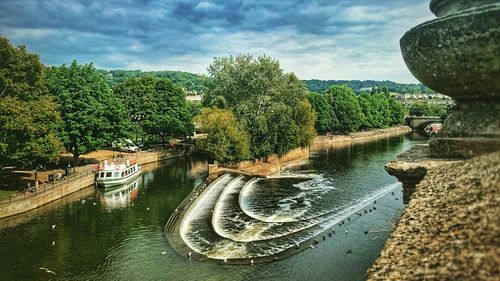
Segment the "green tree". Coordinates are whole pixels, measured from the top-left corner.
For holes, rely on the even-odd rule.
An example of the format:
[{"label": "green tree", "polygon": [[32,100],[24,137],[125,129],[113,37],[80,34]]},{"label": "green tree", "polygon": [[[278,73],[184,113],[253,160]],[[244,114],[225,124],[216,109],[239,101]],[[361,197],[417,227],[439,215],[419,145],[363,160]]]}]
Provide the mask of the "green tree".
[{"label": "green tree", "polygon": [[371,103],[372,111],[373,124],[375,128],[384,128],[389,126],[392,122],[392,116],[389,108],[389,104],[388,95],[380,93],[372,94],[370,99]]},{"label": "green tree", "polygon": [[165,145],[166,139],[170,136],[184,136],[192,134],[194,130],[194,126],[192,121],[192,117],[189,106],[185,98],[185,95],[181,88],[174,85],[167,79],[157,79],[155,82],[155,90],[152,99],[154,106],[150,116],[146,116],[147,124],[147,129],[150,134],[159,135],[162,139],[162,144]]},{"label": "green tree", "polygon": [[338,120],[332,107],[325,97],[325,95],[312,92],[314,93],[309,94],[308,98],[317,115],[317,119],[315,123],[315,127],[318,133],[322,133],[331,132],[338,127]]},{"label": "green tree", "polygon": [[[307,91],[303,83],[293,74],[283,73],[278,61],[265,56],[254,58],[249,55],[241,55],[234,57],[216,58],[208,69],[208,78],[206,82],[206,90],[203,101],[204,106],[211,106],[231,110],[238,121],[249,134],[250,140],[250,147],[253,157],[263,157],[273,153],[283,154],[295,147],[309,145],[314,123],[315,115],[310,106],[304,105],[309,103],[307,99]],[[299,116],[301,112],[305,116]]]},{"label": "green tree", "polygon": [[405,108],[402,104],[393,97],[390,97],[388,100],[389,104],[389,108],[391,117],[391,121],[390,125],[398,125],[403,123],[405,115],[406,115]]},{"label": "green tree", "polygon": [[365,93],[364,93],[359,96],[358,97],[358,102],[360,106],[361,111],[363,112],[363,116],[361,124],[361,128],[364,129],[368,129],[375,128],[374,120],[376,113],[373,108],[371,98],[371,94]]},{"label": "green tree", "polygon": [[61,142],[57,136],[56,130],[61,124],[61,119],[52,96],[49,95],[44,82],[44,68],[37,55],[27,52],[25,46],[13,47],[6,38],[0,37],[0,165],[19,165],[30,167],[51,163],[56,161],[62,149]]},{"label": "green tree", "polygon": [[236,119],[232,112],[228,110],[213,108],[204,108],[196,118],[196,122],[198,123],[202,130],[208,133],[207,139],[202,142],[201,148],[208,154],[210,158],[225,164],[230,163],[235,163],[239,161],[249,159],[251,155],[249,148],[249,136],[237,123]]},{"label": "green tree", "polygon": [[74,60],[70,66],[50,67],[47,76],[47,82],[50,92],[54,94],[60,107],[61,115],[64,121],[64,126],[60,134],[66,146],[73,152],[75,164],[77,164],[79,155],[91,152],[108,145],[113,141],[127,135],[130,124],[129,117],[121,101],[111,92],[104,76],[94,68],[93,64],[80,65]]},{"label": "green tree", "polygon": [[113,93],[121,99],[132,122],[132,132],[135,136],[136,141],[140,135],[143,143],[144,141],[144,136],[146,133],[148,128],[152,126],[151,121],[148,117],[151,117],[157,106],[154,99],[155,95],[155,91],[156,79],[150,76],[127,79],[117,84],[113,88]]},{"label": "green tree", "polygon": [[338,119],[338,125],[335,129],[341,132],[346,133],[356,131],[361,127],[363,120],[363,113],[361,110],[357,97],[352,89],[345,85],[338,86],[333,86],[326,91],[325,94],[328,101],[331,104],[336,116]]}]

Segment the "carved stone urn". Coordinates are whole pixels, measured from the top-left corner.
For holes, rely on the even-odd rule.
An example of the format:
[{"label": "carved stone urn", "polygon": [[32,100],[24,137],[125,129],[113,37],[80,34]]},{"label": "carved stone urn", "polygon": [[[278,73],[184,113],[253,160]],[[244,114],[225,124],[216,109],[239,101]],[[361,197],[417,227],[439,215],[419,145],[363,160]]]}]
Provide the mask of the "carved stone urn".
[{"label": "carved stone urn", "polygon": [[400,40],[401,51],[406,64],[414,76],[425,85],[438,92],[452,97],[456,102],[456,109],[444,122],[442,132],[429,142],[431,158],[467,158],[500,149],[500,0],[431,0],[430,9],[438,18],[424,23],[408,31]]}]

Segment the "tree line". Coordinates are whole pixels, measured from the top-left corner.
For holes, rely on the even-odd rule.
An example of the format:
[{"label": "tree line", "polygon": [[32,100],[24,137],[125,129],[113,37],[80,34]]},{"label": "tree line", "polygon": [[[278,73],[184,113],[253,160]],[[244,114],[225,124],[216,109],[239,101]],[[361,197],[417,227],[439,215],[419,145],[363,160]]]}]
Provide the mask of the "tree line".
[{"label": "tree line", "polygon": [[366,92],[360,95],[356,95],[352,89],[346,85],[336,85],[331,87],[323,93],[311,93],[308,98],[317,114],[317,119],[315,125],[316,131],[320,133],[333,133],[338,132],[343,133],[347,133],[355,131],[379,128],[384,128],[395,125],[402,124],[405,116],[405,109],[402,104],[386,92],[382,92],[372,91],[372,93]]},{"label": "tree line", "polygon": [[73,153],[74,161],[78,162],[78,156],[108,146],[119,138],[136,136],[158,138],[164,143],[167,137],[189,135],[193,130],[192,117],[182,89],[165,78],[142,77],[129,79],[110,87],[106,76],[91,64],[78,64],[75,60],[69,66],[45,67],[36,54],[29,53],[24,46],[13,47],[6,38],[0,37],[0,166],[15,165],[30,167],[56,162],[63,149]]},{"label": "tree line", "polygon": [[0,37],[0,166],[17,165],[28,167],[55,162],[63,150],[73,153],[75,163],[80,155],[106,147],[119,138],[130,138],[165,143],[170,137],[184,137],[194,132],[194,123],[209,136],[200,143],[200,148],[212,159],[225,163],[233,163],[243,160],[266,157],[272,154],[283,154],[295,148],[309,146],[317,133],[344,133],[375,128],[382,128],[402,123],[405,113],[404,107],[388,94],[388,88],[374,88],[371,92],[358,95],[347,85],[334,85],[322,93],[310,93],[305,84],[292,73],[285,73],[277,60],[264,56],[255,57],[244,55],[216,58],[208,68],[208,75],[202,79],[203,102],[201,106],[188,104],[185,97],[185,91],[169,79],[159,75],[171,72],[159,72],[154,76],[139,71],[111,72],[115,80],[111,82],[109,72],[96,69],[92,64],[78,64],[75,60],[69,65],[45,67],[36,54],[29,53],[24,46],[13,47],[6,38]]},{"label": "tree line", "polygon": [[434,91],[422,84],[406,84],[398,83],[390,81],[358,80],[321,80],[314,79],[310,80],[304,80],[305,83],[308,89],[313,92],[323,92],[333,86],[338,85],[346,85],[352,89],[358,94],[365,91],[369,91],[373,88],[387,88],[391,92],[403,93],[426,94],[435,93]]}]

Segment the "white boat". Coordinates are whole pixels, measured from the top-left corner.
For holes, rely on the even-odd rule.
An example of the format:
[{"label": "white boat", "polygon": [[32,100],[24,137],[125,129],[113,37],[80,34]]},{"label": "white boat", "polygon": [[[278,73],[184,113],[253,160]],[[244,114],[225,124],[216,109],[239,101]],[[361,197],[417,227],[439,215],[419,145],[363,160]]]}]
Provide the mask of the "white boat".
[{"label": "white boat", "polygon": [[126,184],[132,181],[136,178],[141,175],[141,167],[134,161],[130,161],[128,160],[124,163],[119,163],[109,162],[106,160],[100,165],[98,165],[97,170],[96,183],[98,186],[107,187],[121,185]]},{"label": "white boat", "polygon": [[124,207],[131,203],[131,202],[137,198],[139,186],[140,186],[141,179],[140,177],[135,179],[131,182],[123,185],[111,187],[103,189],[97,189],[97,195],[101,202],[105,205],[110,208],[115,208]]}]

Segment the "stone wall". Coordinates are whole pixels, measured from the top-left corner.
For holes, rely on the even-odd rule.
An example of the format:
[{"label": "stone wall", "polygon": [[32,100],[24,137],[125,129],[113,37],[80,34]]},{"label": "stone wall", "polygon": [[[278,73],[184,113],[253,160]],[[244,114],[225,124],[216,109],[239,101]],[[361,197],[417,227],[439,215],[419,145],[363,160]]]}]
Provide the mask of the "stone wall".
[{"label": "stone wall", "polygon": [[[95,175],[93,169],[96,164],[92,164],[80,169],[84,171],[74,174],[61,181],[56,182],[51,184],[41,185],[35,193],[25,193],[11,198],[11,201],[0,202],[0,219],[29,211],[78,191],[95,184]],[[163,160],[182,156],[182,152],[172,151],[155,151],[151,152],[143,152],[133,155],[138,164],[142,164],[151,163]]]}]

